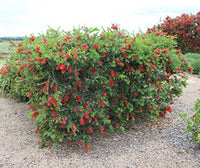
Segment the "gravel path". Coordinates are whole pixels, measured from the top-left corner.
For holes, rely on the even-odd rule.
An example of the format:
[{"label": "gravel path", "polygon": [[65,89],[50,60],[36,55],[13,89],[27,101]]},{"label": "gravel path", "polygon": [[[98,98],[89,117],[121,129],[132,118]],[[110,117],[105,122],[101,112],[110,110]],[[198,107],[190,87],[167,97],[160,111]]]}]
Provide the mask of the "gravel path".
[{"label": "gravel path", "polygon": [[116,132],[112,133],[108,133],[104,136],[94,134],[92,139],[90,151],[86,154],[83,149],[76,146],[70,147],[65,142],[55,147],[48,147],[41,150],[38,148],[37,143],[40,139],[34,133],[34,120],[27,118],[29,107],[24,103],[20,103],[8,98],[0,98],[0,168],[76,168],[74,167],[83,168],[101,167],[110,168],[135,168],[133,167],[142,168],[200,168],[200,145],[196,143],[189,143],[188,136],[185,132],[186,125],[186,120],[182,120],[178,118],[178,114],[187,112],[191,117],[194,113],[191,109],[192,109],[197,98],[200,98],[200,92],[197,90],[200,89],[200,78],[193,75],[189,75],[188,86],[184,89],[184,93],[182,97],[176,99],[175,104],[171,106],[173,111],[171,114],[167,114],[165,118],[161,118],[159,121],[153,121],[147,118],[138,118],[125,133]]}]

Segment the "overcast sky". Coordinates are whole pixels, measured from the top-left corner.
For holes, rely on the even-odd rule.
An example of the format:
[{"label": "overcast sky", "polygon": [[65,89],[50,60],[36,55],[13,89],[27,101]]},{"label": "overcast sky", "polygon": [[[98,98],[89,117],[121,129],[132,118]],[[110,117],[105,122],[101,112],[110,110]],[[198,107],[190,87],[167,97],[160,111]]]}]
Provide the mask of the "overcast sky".
[{"label": "overcast sky", "polygon": [[85,25],[89,27],[109,27],[113,24],[120,24],[120,28],[126,29],[131,32],[133,31],[138,32],[140,28],[143,32],[147,28],[159,23],[160,19],[163,19],[167,16],[173,17],[180,16],[182,13],[195,14],[200,11],[200,0],[127,0],[97,0],[99,1],[91,0],[0,0],[0,37],[11,36],[23,36],[32,34],[36,35],[40,32],[45,32],[48,26],[55,28],[60,27],[65,30],[71,30],[74,26],[76,27]]}]

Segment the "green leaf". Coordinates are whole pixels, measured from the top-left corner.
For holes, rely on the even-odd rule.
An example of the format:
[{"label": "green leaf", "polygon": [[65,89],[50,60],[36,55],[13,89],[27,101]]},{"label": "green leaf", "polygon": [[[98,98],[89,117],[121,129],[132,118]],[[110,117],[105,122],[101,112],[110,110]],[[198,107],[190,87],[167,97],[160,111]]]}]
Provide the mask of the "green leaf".
[{"label": "green leaf", "polygon": [[181,113],[183,114],[178,114],[178,117],[181,119],[185,119],[187,117],[187,113]]},{"label": "green leaf", "polygon": [[120,126],[119,131],[121,132],[125,132],[125,128],[122,126]]}]

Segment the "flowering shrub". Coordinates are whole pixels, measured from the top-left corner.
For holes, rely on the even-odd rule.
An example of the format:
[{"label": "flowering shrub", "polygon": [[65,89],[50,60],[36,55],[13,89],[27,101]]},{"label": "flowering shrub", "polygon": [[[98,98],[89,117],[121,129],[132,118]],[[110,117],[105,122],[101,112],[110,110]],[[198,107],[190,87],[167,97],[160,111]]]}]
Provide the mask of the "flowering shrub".
[{"label": "flowering shrub", "polygon": [[188,120],[187,123],[188,123],[187,132],[190,133],[188,132],[192,133],[192,140],[199,142],[200,142],[200,100],[198,99],[197,99],[194,109],[196,112],[191,118],[191,120]]},{"label": "flowering shrub", "polygon": [[116,128],[123,132],[125,128],[122,126],[129,121],[134,121],[136,115],[143,113],[156,120],[167,113],[172,111],[169,104],[173,104],[173,100],[174,96],[180,96],[182,90],[182,86],[185,86],[187,78],[185,72],[192,70],[182,56],[179,50],[174,49],[175,45],[173,38],[167,36],[161,32],[152,32],[150,31],[145,34],[134,36],[124,31],[122,31],[114,24],[111,29],[101,31],[96,28],[89,28],[85,27],[76,29],[70,32],[66,32],[52,29],[47,30],[47,34],[42,34],[37,37],[26,38],[25,42],[16,44],[12,44],[16,51],[7,61],[7,65],[1,68],[1,83],[2,89],[8,93],[11,97],[23,99],[27,99],[31,110],[29,116],[35,119],[37,127],[35,131],[41,138],[40,146],[55,145],[66,137],[69,141],[70,145],[74,143],[84,147],[87,152],[90,148],[88,143],[91,138],[91,134],[95,131],[99,131],[104,136],[106,128],[112,131]]},{"label": "flowering shrub", "polygon": [[200,12],[199,12],[195,15],[189,14],[191,15],[185,14],[180,15],[182,16],[177,16],[176,18],[166,17],[164,21],[163,19],[163,23],[160,24],[156,27],[170,35],[176,36],[176,41],[178,45],[178,48],[181,49],[182,53],[192,52],[195,53],[199,53],[200,51]]}]

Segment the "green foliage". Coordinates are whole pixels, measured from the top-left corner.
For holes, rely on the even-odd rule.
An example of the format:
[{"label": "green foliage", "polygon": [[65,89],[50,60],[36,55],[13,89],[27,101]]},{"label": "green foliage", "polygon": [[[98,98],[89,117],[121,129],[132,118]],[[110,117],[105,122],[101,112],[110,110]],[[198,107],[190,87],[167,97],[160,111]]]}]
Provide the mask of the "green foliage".
[{"label": "green foliage", "polygon": [[161,32],[149,32],[145,34],[132,35],[125,31],[121,31],[117,26],[113,25],[111,29],[101,31],[96,28],[79,28],[69,32],[51,29],[48,29],[46,34],[40,34],[40,36],[27,38],[23,43],[12,43],[13,47],[16,52],[6,61],[6,65],[0,69],[1,77],[0,83],[1,89],[8,93],[8,95],[15,98],[24,100],[28,99],[31,111],[29,116],[35,119],[37,127],[35,131],[41,138],[40,146],[55,145],[64,139],[68,139],[70,144],[75,143],[84,147],[88,152],[90,136],[94,131],[99,131],[103,136],[107,127],[111,132],[118,128],[121,133],[125,131],[124,124],[130,121],[135,122],[135,116],[143,113],[151,118],[156,120],[167,113],[172,111],[169,105],[173,103],[173,97],[181,95],[183,86],[186,86],[187,77],[185,72],[191,70],[190,66],[184,59],[180,51],[175,49],[175,41]]},{"label": "green foliage", "polygon": [[200,142],[200,100],[198,99],[197,99],[194,109],[194,110],[196,113],[192,116],[190,120],[187,120],[187,124],[188,124],[187,128],[187,132],[192,134],[192,137],[191,137],[193,141]]},{"label": "green foliage", "polygon": [[192,73],[195,74],[199,74],[200,72],[200,54],[192,53],[188,53],[184,55],[185,59],[190,63],[193,68],[193,69]]}]

